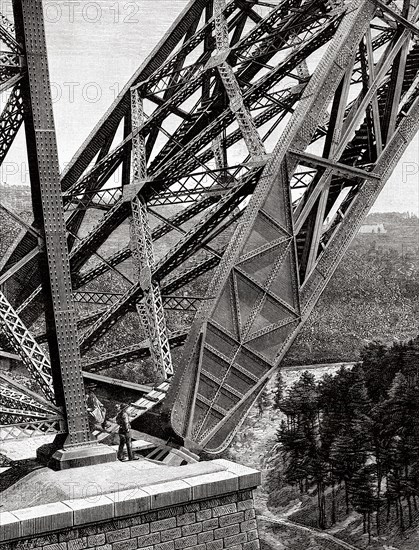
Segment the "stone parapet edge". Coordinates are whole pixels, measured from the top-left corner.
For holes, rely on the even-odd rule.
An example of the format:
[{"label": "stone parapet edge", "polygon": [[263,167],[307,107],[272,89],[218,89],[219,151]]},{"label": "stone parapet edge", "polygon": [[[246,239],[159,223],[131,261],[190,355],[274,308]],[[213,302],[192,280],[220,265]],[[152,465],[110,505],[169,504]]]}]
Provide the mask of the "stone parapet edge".
[{"label": "stone parapet edge", "polygon": [[133,489],[99,495],[93,499],[77,499],[51,503],[33,507],[10,511],[0,512],[0,543],[39,535],[70,528],[75,528],[92,523],[105,521],[143,513],[194,501],[202,500],[257,487],[261,482],[261,474],[257,470],[222,459],[212,461],[225,469],[217,472],[200,474],[195,476],[169,481],[163,481],[150,485],[145,484]]}]

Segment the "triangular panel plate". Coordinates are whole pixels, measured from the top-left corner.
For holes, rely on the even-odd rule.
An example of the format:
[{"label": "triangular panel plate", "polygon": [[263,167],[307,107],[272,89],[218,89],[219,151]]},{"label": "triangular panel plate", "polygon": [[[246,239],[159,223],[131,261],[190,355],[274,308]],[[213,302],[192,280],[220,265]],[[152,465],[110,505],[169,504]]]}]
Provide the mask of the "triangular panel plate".
[{"label": "triangular panel plate", "polygon": [[297,321],[294,321],[256,338],[256,339],[246,343],[246,347],[262,356],[271,364],[275,363],[275,359],[282,349],[288,338],[295,329],[297,325]]},{"label": "triangular panel plate", "polygon": [[255,256],[243,261],[240,265],[240,269],[241,269],[263,286],[266,284],[278,259],[285,251],[288,245],[288,242],[284,242],[279,244],[260,253]]},{"label": "triangular panel plate", "polygon": [[222,327],[236,338],[238,338],[238,329],[235,311],[235,300],[233,282],[232,276],[230,275],[225,285],[221,295],[214,310],[212,317],[217,324]]},{"label": "triangular panel plate", "polygon": [[258,213],[250,234],[244,246],[242,254],[245,255],[264,246],[268,243],[270,243],[282,238],[289,238],[288,234],[284,232],[262,214]]},{"label": "triangular panel plate", "polygon": [[254,285],[243,276],[236,271],[235,273],[236,277],[238,298],[239,302],[240,320],[242,330],[255,306],[261,299],[264,294],[262,290],[258,290],[255,285]]},{"label": "triangular panel plate", "polygon": [[265,300],[263,306],[256,316],[251,328],[251,332],[254,333],[273,325],[278,325],[290,320],[295,317],[295,315],[274,299],[268,296]]},{"label": "triangular panel plate", "polygon": [[291,247],[289,251],[284,257],[279,268],[277,273],[271,282],[269,290],[293,309],[297,309],[298,299],[295,293],[299,291],[294,288],[293,282],[295,279],[295,274],[293,271],[293,265],[292,256],[293,250]]},{"label": "triangular panel plate", "polygon": [[274,183],[266,199],[262,209],[280,225],[287,231],[289,224],[288,216],[287,218],[285,203],[287,199],[282,189],[280,180],[274,181]]}]

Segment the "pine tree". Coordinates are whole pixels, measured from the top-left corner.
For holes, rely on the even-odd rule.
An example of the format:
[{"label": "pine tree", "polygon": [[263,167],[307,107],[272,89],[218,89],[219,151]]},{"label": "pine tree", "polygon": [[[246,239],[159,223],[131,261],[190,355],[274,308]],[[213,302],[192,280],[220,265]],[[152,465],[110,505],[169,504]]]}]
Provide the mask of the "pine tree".
[{"label": "pine tree", "polygon": [[281,371],[278,371],[276,379],[276,387],[275,387],[273,403],[273,408],[276,410],[280,409],[280,405],[282,401],[284,398],[284,392],[285,386],[283,378]]},{"label": "pine tree", "polygon": [[412,469],[419,455],[419,389],[416,385],[410,386],[407,378],[400,371],[394,378],[393,382],[388,392],[388,399],[383,402],[381,409],[381,436],[388,481],[386,494],[389,508],[394,503],[399,516],[400,526],[404,530],[404,517],[402,501],[405,500],[408,506],[409,524],[413,521],[412,500],[415,495],[415,483],[412,477]]},{"label": "pine tree", "polygon": [[330,460],[333,470],[333,474],[336,478],[339,484],[343,482],[345,487],[346,507],[346,513],[349,514],[349,497],[350,487],[356,472],[365,466],[368,455],[367,448],[363,433],[362,425],[354,418],[350,423],[343,428],[333,443],[330,450]]},{"label": "pine tree", "polygon": [[364,466],[355,472],[352,477],[350,489],[350,500],[355,510],[363,515],[363,519],[364,533],[368,533],[369,543],[371,542],[371,516],[376,508],[376,496],[375,492],[376,482],[376,476],[375,465],[370,466]]},{"label": "pine tree", "polygon": [[285,471],[286,478],[290,483],[298,484],[301,492],[306,491],[313,481],[317,486],[319,523],[320,528],[326,528],[326,513],[325,490],[328,473],[328,468],[323,459],[319,434],[319,409],[318,388],[313,375],[305,371],[291,388],[286,398],[279,402],[279,407],[287,416],[287,423],[283,425],[278,437],[282,445],[287,458],[287,465]]}]

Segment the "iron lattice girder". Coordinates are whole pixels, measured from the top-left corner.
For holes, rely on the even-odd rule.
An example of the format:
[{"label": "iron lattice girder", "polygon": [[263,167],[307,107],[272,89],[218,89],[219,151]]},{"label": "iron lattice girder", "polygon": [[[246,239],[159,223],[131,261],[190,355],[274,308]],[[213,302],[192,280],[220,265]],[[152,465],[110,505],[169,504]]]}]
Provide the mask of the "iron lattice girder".
[{"label": "iron lattice girder", "polygon": [[23,121],[23,104],[20,90],[20,86],[19,84],[14,87],[0,116],[0,130],[1,134],[0,145],[0,164],[4,161],[5,157],[11,146]]},{"label": "iron lattice girder", "polygon": [[49,434],[54,435],[61,433],[66,433],[62,426],[62,422],[59,417],[42,420],[37,420],[15,423],[9,425],[5,424],[0,425],[0,441],[5,441],[35,437],[44,436]]},{"label": "iron lattice girder", "polygon": [[9,407],[0,406],[0,424],[7,424],[11,422],[11,421],[15,421],[19,423],[27,421],[36,420],[49,420],[48,416],[44,412],[33,411],[25,409],[17,409]]},{"label": "iron lattice girder", "polygon": [[[151,274],[155,266],[154,252],[147,207],[140,195],[136,194],[131,200],[130,239],[131,248],[137,269],[139,282],[143,293],[143,299],[137,303],[137,310],[144,330],[148,337],[154,367],[164,380],[173,375],[173,369],[162,299],[159,284],[154,279]],[[132,172],[132,183],[130,187],[134,187],[134,194],[138,187],[142,187],[147,175],[147,162],[144,138],[138,133],[133,139]],[[131,116],[133,133],[137,130],[144,121],[143,101],[138,88],[131,89]]]},{"label": "iron lattice girder", "polygon": [[152,241],[148,221],[148,216],[146,207],[139,198],[135,197],[131,202],[132,208],[132,228],[133,236],[131,240],[133,247],[133,255],[136,259],[139,279],[143,294],[143,299],[137,303],[137,309],[143,328],[148,336],[151,354],[156,370],[166,379],[173,374],[173,369],[162,299],[159,284],[152,277],[151,273],[155,266]]},{"label": "iron lattice girder", "polygon": [[[17,41],[22,43],[27,74],[22,88],[27,151],[31,184],[34,224],[44,236],[45,251],[40,260],[40,268],[43,284],[52,379],[55,402],[63,409],[67,427],[67,445],[91,446],[80,360],[80,355],[77,343],[76,316],[71,294],[71,284],[64,213],[59,182],[59,169],[51,97],[43,15],[42,0],[13,0],[13,7]],[[14,316],[15,327],[22,328],[14,313],[9,306],[7,313]],[[31,337],[30,350],[40,348]],[[17,337],[28,340],[29,336],[26,331]]]},{"label": "iron lattice girder", "polygon": [[198,306],[203,300],[208,299],[204,296],[197,296],[199,297],[190,296],[184,295],[186,296],[162,296],[165,309],[169,310],[188,311],[196,311],[198,308]]},{"label": "iron lattice girder", "polygon": [[[150,356],[150,348],[148,340],[122,349],[104,354],[102,354],[100,358],[94,359],[86,359],[82,366],[87,372],[96,372],[114,367],[128,362],[146,358]],[[169,333],[168,338],[171,349],[181,346],[185,341],[187,336],[187,332],[182,330]]]},{"label": "iron lattice girder", "polygon": [[24,266],[30,262],[34,258],[39,254],[40,250],[39,248],[34,248],[20,260],[0,276],[0,285],[3,285]]},{"label": "iron lattice girder", "polygon": [[11,346],[21,358],[23,362],[44,394],[52,403],[55,399],[52,383],[52,379],[51,366],[48,358],[42,349],[25,326],[2,292],[0,292],[0,315],[2,331]]},{"label": "iron lattice girder", "polygon": [[217,53],[211,62],[216,65],[228,97],[231,109],[235,115],[250,155],[253,160],[263,158],[266,152],[251,116],[244,104],[240,88],[232,68],[226,60],[228,56],[230,43],[229,38],[227,21],[224,15],[225,7],[225,0],[215,0],[214,5],[216,43]]},{"label": "iron lattice girder", "polygon": [[15,30],[13,24],[2,14],[0,14],[0,40],[4,42],[10,50],[16,54],[20,54],[22,50],[20,45],[17,42],[15,38]]},{"label": "iron lattice girder", "polygon": [[17,409],[15,408],[19,407],[27,411],[33,411],[45,415],[45,411],[43,406],[37,401],[28,397],[25,394],[15,391],[6,385],[1,380],[0,385],[0,391],[1,401],[3,408]]},{"label": "iron lattice girder", "polygon": [[113,268],[117,266],[131,257],[131,249],[127,246],[105,258],[106,262],[101,262],[97,265],[87,270],[72,274],[73,289],[77,289],[106,273]]},{"label": "iron lattice girder", "polygon": [[82,291],[73,293],[73,298],[76,302],[83,303],[95,304],[104,305],[112,304],[121,297],[121,293],[100,292],[86,291]]},{"label": "iron lattice girder", "polygon": [[[21,384],[2,373],[0,373],[0,383],[2,394],[5,399],[11,399],[22,404],[31,409],[46,412],[53,413],[61,415],[61,410],[53,405],[51,402],[45,399],[38,394],[28,389],[25,385]],[[4,401],[3,404],[7,404]]]},{"label": "iron lattice girder", "polygon": [[[105,260],[108,265],[104,264],[97,266],[86,272],[78,272],[79,267],[86,261],[86,252],[88,253],[90,246],[86,238],[75,247],[70,255],[70,260],[73,271],[73,287],[78,288],[107,271],[110,265],[115,266],[131,257],[131,248],[127,247],[117,252]],[[174,227],[179,227],[197,215],[216,202],[217,196],[212,197],[204,197],[189,207],[174,215],[165,222],[152,230],[152,236],[153,242],[165,236],[172,231]],[[102,220],[99,227],[95,228],[94,233],[101,233],[101,227],[107,223],[107,220]],[[125,209],[122,221],[129,213],[129,209]]]},{"label": "iron lattice girder", "polygon": [[18,55],[17,55],[13,52],[4,51],[0,51],[0,69],[13,69],[17,72],[20,71],[20,60]]},{"label": "iron lattice girder", "polygon": [[[194,228],[181,238],[172,250],[158,262],[151,276],[157,281],[161,280],[193,254],[199,248],[206,244],[206,240],[221,221],[222,217],[232,212],[255,185],[261,170],[256,168],[247,175],[244,182],[233,189],[218,202],[198,223]],[[104,315],[84,334],[80,343],[80,348],[83,354],[126,312],[144,295],[140,283],[137,283],[123,295],[119,301],[112,305]]]},{"label": "iron lattice girder", "polygon": [[[384,109],[391,94],[385,79],[379,92],[379,83],[382,82],[393,61],[397,60],[398,52],[402,50],[410,32],[404,31],[391,49],[382,56],[381,62],[377,64],[377,69],[367,91],[362,97],[362,101],[356,103],[349,113],[345,125],[345,130],[333,154],[333,160],[337,160],[341,155],[341,160],[346,163],[356,163],[361,166],[366,166],[371,171],[371,163],[375,157],[371,158],[371,155],[381,156],[382,146],[387,144],[391,135],[387,135],[384,141],[376,144],[376,151],[370,151],[370,147],[365,142],[365,133],[368,127],[368,118],[362,123],[351,142],[349,147],[345,148],[353,131],[361,120],[369,101],[374,102],[374,96],[377,95],[376,105],[379,110]],[[400,75],[400,82],[403,81],[403,88],[407,92],[411,83],[414,87],[414,74],[417,74],[419,53],[418,45],[414,45],[407,59],[406,70],[405,74]],[[332,204],[341,188],[342,179],[337,178],[331,183],[328,201],[328,206]],[[401,113],[411,101],[407,99],[408,92],[398,106]],[[399,101],[400,97],[393,97],[395,108]],[[419,10],[416,9],[413,19],[417,19]],[[379,137],[381,135],[374,127]],[[399,122],[403,116],[399,115]],[[377,118],[381,115],[378,111]],[[415,95],[413,93],[410,99]]]}]

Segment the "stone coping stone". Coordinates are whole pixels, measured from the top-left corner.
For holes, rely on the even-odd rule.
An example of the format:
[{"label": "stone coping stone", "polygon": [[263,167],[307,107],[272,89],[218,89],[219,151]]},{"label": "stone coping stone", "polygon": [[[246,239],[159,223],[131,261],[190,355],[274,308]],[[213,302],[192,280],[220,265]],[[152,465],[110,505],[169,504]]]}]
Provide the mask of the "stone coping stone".
[{"label": "stone coping stone", "polygon": [[185,482],[191,487],[192,497],[193,500],[197,500],[214,497],[220,494],[220,487],[226,493],[239,491],[239,478],[233,473],[229,471],[221,471],[185,479]]},{"label": "stone coping stone", "polygon": [[260,485],[261,483],[261,473],[257,470],[247,467],[246,466],[223,459],[217,459],[212,462],[225,467],[228,472],[237,476],[239,481],[238,490],[243,490]]},{"label": "stone coping stone", "polygon": [[88,523],[94,523],[112,518],[114,515],[114,501],[106,495],[97,495],[99,496],[87,498],[63,501],[63,503],[73,511],[73,525],[76,526],[82,525]]},{"label": "stone coping stone", "polygon": [[[73,513],[71,509],[61,502],[47,504],[40,506],[31,507],[13,511],[13,515],[16,516],[20,523],[19,529],[20,531],[20,537],[25,537],[34,535],[41,533],[68,528],[73,526]],[[0,539],[1,541],[2,524],[0,524]]]},{"label": "stone coping stone", "polygon": [[[145,469],[135,462],[118,464],[114,471],[115,479],[126,480],[129,487],[125,487],[122,483],[118,486],[102,483],[102,489],[107,487],[108,491],[100,494],[87,490],[85,495],[80,499],[77,482],[84,484],[85,488],[93,483],[90,473],[95,466],[51,473],[62,481],[61,474],[68,484],[72,479],[72,496],[57,502],[47,503],[0,513],[0,542],[64,529],[144,513],[149,511],[210,498],[258,486],[262,479],[259,471],[225,460],[214,460],[209,462],[201,462],[182,466]],[[97,465],[104,470],[109,464]],[[32,475],[31,482],[35,481]]]}]

